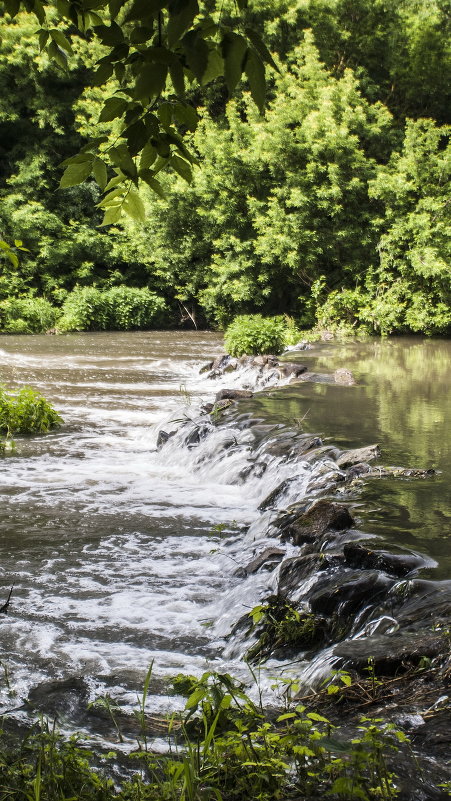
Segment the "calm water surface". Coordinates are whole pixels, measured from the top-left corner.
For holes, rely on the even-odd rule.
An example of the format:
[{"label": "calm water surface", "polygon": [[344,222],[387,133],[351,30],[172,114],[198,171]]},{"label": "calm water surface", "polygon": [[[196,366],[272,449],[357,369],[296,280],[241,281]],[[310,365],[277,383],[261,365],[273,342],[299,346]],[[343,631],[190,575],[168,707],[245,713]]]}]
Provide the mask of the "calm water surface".
[{"label": "calm water surface", "polygon": [[[286,476],[278,464],[263,477],[243,484],[237,478],[244,465],[242,452],[217,459],[214,441],[195,457],[191,450],[155,449],[158,431],[195,414],[201,399],[210,399],[222,384],[199,375],[199,365],[222,349],[220,337],[210,333],[146,332],[0,338],[0,383],[13,388],[26,384],[36,387],[53,403],[65,421],[61,431],[42,437],[17,440],[18,454],[1,460],[0,587],[4,598],[14,580],[13,608],[0,627],[0,659],[7,665],[13,690],[22,698],[33,685],[52,676],[82,674],[91,680],[93,696],[107,690],[124,704],[131,699],[152,658],[163,678],[178,672],[200,672],[208,666],[237,672],[239,665],[222,657],[224,631],[209,624],[232,610],[236,619],[253,601],[240,595],[233,558],[221,553],[224,533],[215,528],[219,523],[239,545],[239,531],[257,521],[259,502]],[[437,564],[430,577],[450,578],[451,511],[450,342],[407,338],[341,345],[325,343],[295,357],[321,373],[347,366],[356,377],[356,386],[299,383],[262,392],[246,404],[265,422],[319,433],[344,448],[379,442],[382,450],[381,463],[438,470],[436,477],[412,481],[388,479],[371,480],[356,500],[361,527],[391,543],[429,555]],[[11,688],[0,686],[2,707],[11,706]],[[167,699],[155,694],[153,708],[167,708]],[[308,476],[300,471],[300,487],[306,487]]]}]

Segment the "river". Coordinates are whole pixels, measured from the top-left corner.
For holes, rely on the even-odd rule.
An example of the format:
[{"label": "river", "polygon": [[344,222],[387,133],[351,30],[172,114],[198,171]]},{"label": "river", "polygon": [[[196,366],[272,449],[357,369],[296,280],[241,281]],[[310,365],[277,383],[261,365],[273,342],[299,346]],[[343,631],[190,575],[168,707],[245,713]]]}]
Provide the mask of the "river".
[{"label": "river", "polygon": [[[0,621],[0,647],[3,676],[0,689],[0,704],[4,711],[16,705],[40,682],[74,676],[84,676],[91,700],[106,693],[125,709],[132,707],[150,661],[154,661],[154,678],[149,704],[156,715],[181,705],[181,699],[168,698],[164,683],[170,675],[220,669],[243,675],[246,671],[238,652],[223,640],[232,622],[257,602],[268,585],[268,574],[254,576],[244,589],[236,570],[246,552],[253,553],[245,531],[265,524],[257,506],[283,480],[292,476],[293,467],[272,456],[264,475],[244,473],[256,434],[242,425],[222,426],[198,448],[180,448],[176,436],[160,451],[156,447],[158,431],[176,429],[184,419],[195,418],[202,400],[210,400],[219,388],[241,384],[238,375],[211,380],[199,372],[200,365],[221,351],[221,337],[209,332],[150,332],[2,337],[0,344],[1,384],[10,388],[32,385],[53,403],[65,422],[60,430],[45,436],[17,439],[17,452],[1,460],[1,529],[0,590],[4,599],[14,582],[11,612]],[[341,344],[325,342],[295,356],[311,369],[326,373],[345,366],[353,372],[356,386],[302,383],[267,388],[237,406],[259,421],[263,445],[276,435],[302,431],[318,434],[344,449],[378,442],[382,450],[381,464],[436,469],[436,476],[414,480],[387,478],[369,480],[353,498],[361,526],[385,542],[426,556],[429,566],[422,575],[442,580],[450,576],[451,467],[449,341],[406,338]],[[327,463],[298,463],[291,498],[314,495],[330,468]]]}]

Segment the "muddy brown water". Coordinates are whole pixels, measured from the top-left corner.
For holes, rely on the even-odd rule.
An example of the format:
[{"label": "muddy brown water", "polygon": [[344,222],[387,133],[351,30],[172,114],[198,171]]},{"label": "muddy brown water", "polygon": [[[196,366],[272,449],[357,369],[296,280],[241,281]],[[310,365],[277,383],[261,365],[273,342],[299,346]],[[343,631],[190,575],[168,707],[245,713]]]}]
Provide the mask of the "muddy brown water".
[{"label": "muddy brown water", "polygon": [[[223,657],[223,636],[228,623],[249,607],[263,586],[258,575],[243,599],[235,572],[243,528],[256,523],[260,501],[289,473],[283,463],[274,461],[264,475],[242,483],[237,479],[247,459],[245,433],[240,433],[242,447],[221,452],[223,431],[196,450],[156,449],[157,432],[196,415],[200,402],[234,381],[239,386],[239,375],[212,381],[199,373],[200,365],[221,350],[221,337],[211,332],[149,332],[6,337],[0,339],[0,384],[13,388],[28,384],[40,390],[54,405],[65,421],[62,429],[45,437],[17,438],[17,453],[1,460],[0,589],[4,597],[15,582],[11,613],[0,621],[1,706],[7,710],[41,681],[81,674],[88,681],[91,699],[106,691],[123,706],[132,705],[149,662],[155,660],[156,674],[162,681],[177,672],[198,673],[208,667],[238,673],[243,669],[239,657]],[[362,526],[388,544],[424,554],[437,564],[423,574],[436,579],[450,578],[451,506],[450,369],[451,341],[405,338],[344,344],[322,343],[294,357],[318,372],[327,373],[346,366],[355,376],[356,386],[298,383],[263,390],[245,406],[265,424],[317,433],[344,449],[379,442],[382,464],[437,470],[432,478],[413,480],[387,478],[368,481],[354,498]],[[155,688],[151,701],[153,712],[165,711],[175,703]],[[299,495],[316,478],[310,467],[301,467],[297,478]],[[229,536],[233,550],[223,553]],[[216,630],[212,621],[224,621]]]}]

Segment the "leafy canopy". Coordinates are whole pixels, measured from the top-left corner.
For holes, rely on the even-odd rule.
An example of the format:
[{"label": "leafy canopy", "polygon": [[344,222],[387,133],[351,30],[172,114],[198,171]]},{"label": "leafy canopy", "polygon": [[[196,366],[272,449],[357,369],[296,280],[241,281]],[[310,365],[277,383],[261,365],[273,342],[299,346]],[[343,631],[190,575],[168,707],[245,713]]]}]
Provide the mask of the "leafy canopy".
[{"label": "leafy canopy", "polygon": [[111,135],[98,136],[87,143],[79,153],[65,160],[61,188],[73,187],[93,176],[104,194],[99,204],[104,212],[103,225],[115,224],[124,212],[139,222],[145,219],[145,207],[138,191],[139,184],[143,181],[158,195],[163,196],[164,190],[157,176],[167,166],[190,183],[195,158],[186,145],[185,134],[196,130],[198,117],[193,101],[193,87],[205,85],[222,75],[229,94],[233,93],[242,76],[246,77],[253,98],[261,113],[265,103],[265,62],[277,68],[269,51],[258,33],[246,24],[247,0],[236,0],[239,13],[236,24],[224,24],[220,3],[210,0],[208,7],[200,7],[198,0],[56,0],[56,14],[54,4],[43,0],[5,0],[5,8],[12,18],[22,9],[34,13],[39,22],[39,45],[62,70],[66,70],[74,53],[74,37],[100,41],[103,52],[90,79],[93,86],[105,86],[105,98],[98,123],[120,122],[111,127]]}]

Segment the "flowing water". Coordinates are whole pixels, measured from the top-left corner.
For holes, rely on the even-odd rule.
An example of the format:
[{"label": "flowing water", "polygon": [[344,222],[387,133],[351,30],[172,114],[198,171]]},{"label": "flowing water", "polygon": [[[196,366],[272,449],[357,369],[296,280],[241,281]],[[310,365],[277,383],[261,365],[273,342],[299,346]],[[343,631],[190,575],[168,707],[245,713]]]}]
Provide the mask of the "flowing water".
[{"label": "flowing water", "polygon": [[[180,672],[198,674],[207,668],[245,675],[240,648],[224,642],[231,625],[270,589],[274,580],[269,572],[242,579],[235,572],[253,556],[254,540],[277,545],[266,534],[270,513],[257,509],[266,496],[285,479],[293,479],[279,505],[323,492],[338,471],[327,455],[312,462],[287,463],[273,446],[277,439],[303,430],[329,438],[342,449],[380,442],[383,463],[439,470],[434,478],[411,481],[390,479],[370,480],[355,501],[364,530],[429,557],[431,578],[449,578],[451,444],[448,434],[451,342],[408,339],[338,345],[325,343],[295,357],[322,373],[346,366],[354,372],[357,386],[299,383],[267,388],[233,410],[229,423],[219,425],[195,447],[186,446],[177,432],[161,450],[156,447],[159,430],[176,431],[184,421],[198,418],[200,402],[211,399],[220,387],[254,385],[258,377],[250,371],[212,380],[198,373],[202,363],[222,350],[220,336],[209,333],[148,332],[43,336],[3,337],[0,343],[1,384],[13,388],[31,384],[52,402],[65,421],[61,429],[47,436],[17,439],[17,454],[1,460],[1,540],[0,585],[4,599],[14,582],[11,610],[0,622],[0,650],[3,673],[0,695],[3,710],[19,705],[31,688],[49,679],[83,676],[88,682],[91,699],[106,693],[125,709],[133,705],[149,663],[154,659],[154,694],[149,702],[154,714],[181,705],[181,699],[166,697],[164,679]],[[265,472],[254,469],[260,455],[265,454]]]}]

